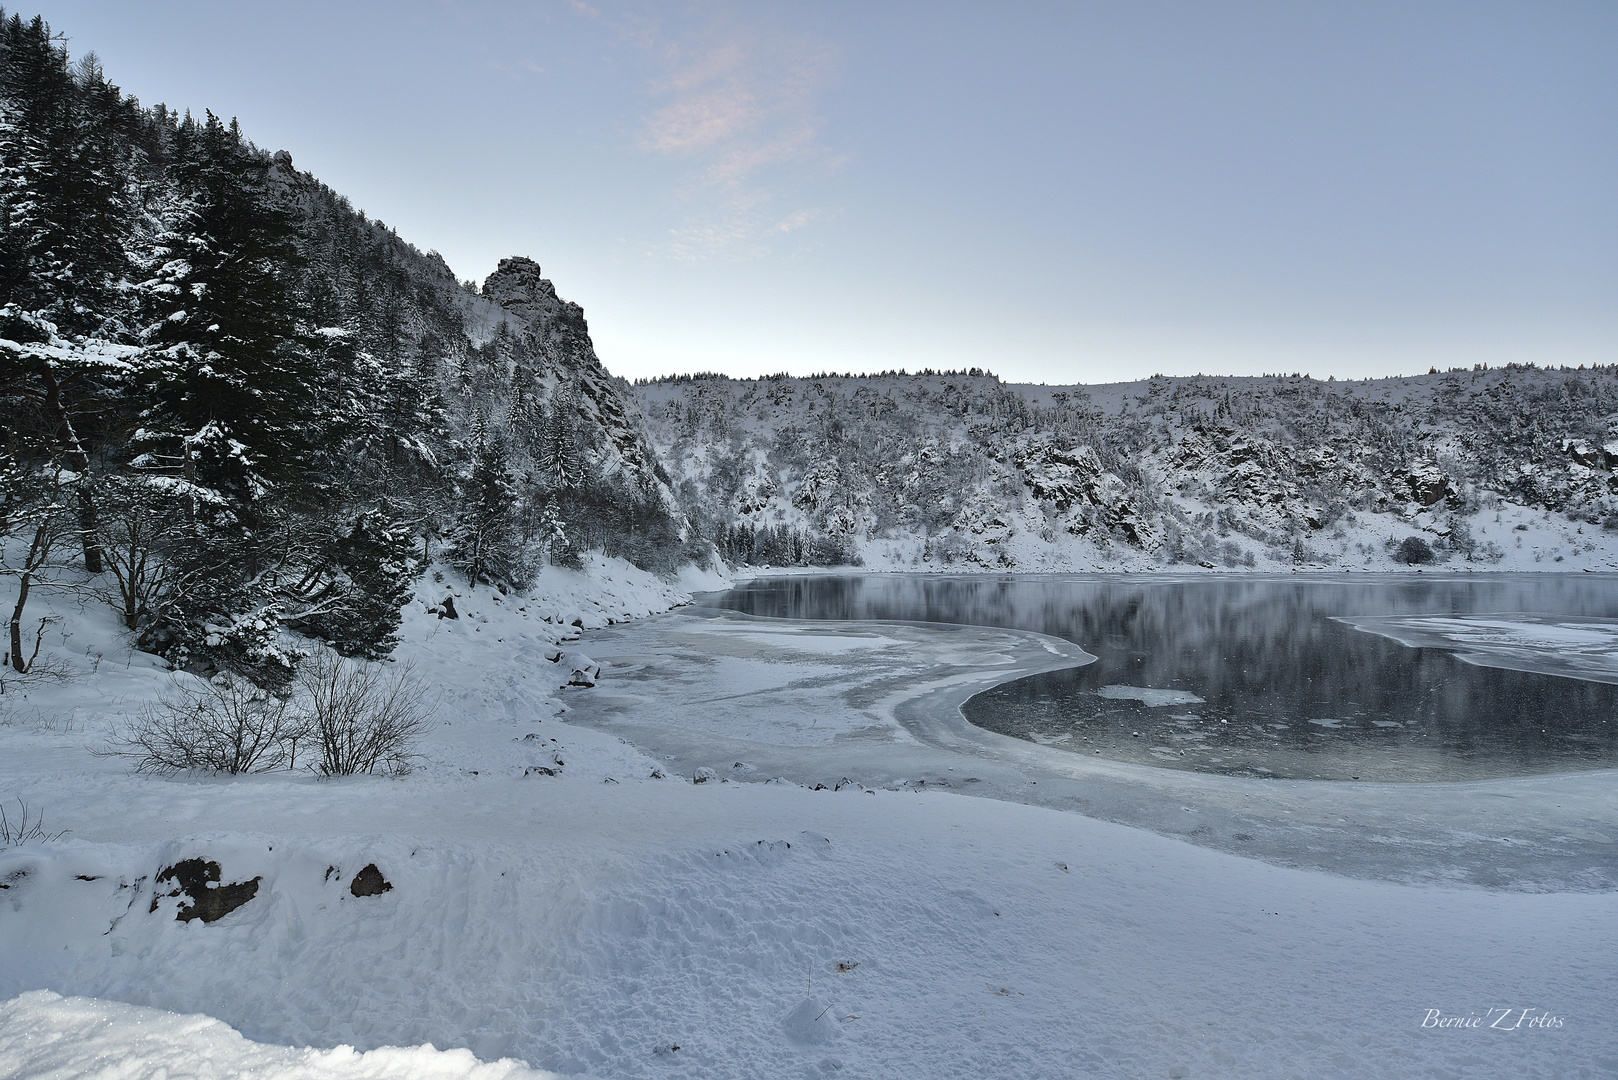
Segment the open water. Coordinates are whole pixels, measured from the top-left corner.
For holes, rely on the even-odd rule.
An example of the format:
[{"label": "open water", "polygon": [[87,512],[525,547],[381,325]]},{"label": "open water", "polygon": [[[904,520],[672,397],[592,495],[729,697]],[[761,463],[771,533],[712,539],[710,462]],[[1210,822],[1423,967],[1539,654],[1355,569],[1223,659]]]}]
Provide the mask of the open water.
[{"label": "open water", "polygon": [[708,602],[759,616],[814,620],[893,620],[1011,627],[1066,638],[1098,658],[1090,665],[1014,680],[973,697],[962,710],[975,726],[1078,753],[1171,768],[1263,777],[1377,781],[1460,780],[1618,766],[1618,577],[1603,575],[1346,575],[1335,577],[1165,577],[1066,575],[856,575],[758,578]]}]

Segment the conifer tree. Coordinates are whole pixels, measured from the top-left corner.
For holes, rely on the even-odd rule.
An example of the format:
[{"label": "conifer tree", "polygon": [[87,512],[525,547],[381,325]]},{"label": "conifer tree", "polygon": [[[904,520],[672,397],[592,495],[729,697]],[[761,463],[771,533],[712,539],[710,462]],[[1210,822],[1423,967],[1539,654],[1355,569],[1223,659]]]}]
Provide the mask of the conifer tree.
[{"label": "conifer tree", "polygon": [[314,391],[319,377],[289,278],[298,263],[291,216],[276,203],[268,183],[269,162],[243,139],[234,120],[227,126],[210,112],[200,125],[189,117],[177,129],[175,171],[182,196],[153,256],[162,261],[147,287],[152,353],[141,379],[149,405],[142,417],[145,449],[181,458],[186,479],[218,492],[238,515],[250,516],[254,503],[273,483],[295,481],[322,432]]},{"label": "conifer tree", "polygon": [[451,534],[447,557],[452,565],[463,572],[471,584],[520,585],[526,583],[520,542],[516,535],[514,508],[517,488],[509,470],[504,443],[489,433],[483,418],[477,417],[470,472],[460,488],[460,505]]},{"label": "conifer tree", "polygon": [[581,487],[585,481],[585,457],[577,429],[577,394],[572,387],[558,388],[540,414],[534,457],[539,483],[551,491],[565,491]]},{"label": "conifer tree", "polygon": [[66,49],[40,17],[26,23],[0,10],[0,304],[12,303],[46,318],[66,330],[93,331],[116,312],[113,286],[123,269],[120,239],[127,226],[128,141],[137,120],[136,106],[107,82],[93,53],[70,66]]},{"label": "conifer tree", "polygon": [[409,528],[378,510],[364,512],[340,530],[328,548],[329,560],[320,570],[321,584],[306,612],[292,616],[289,624],[326,642],[343,655],[377,659],[388,654],[396,643],[402,605],[410,598],[415,571],[414,544]]}]

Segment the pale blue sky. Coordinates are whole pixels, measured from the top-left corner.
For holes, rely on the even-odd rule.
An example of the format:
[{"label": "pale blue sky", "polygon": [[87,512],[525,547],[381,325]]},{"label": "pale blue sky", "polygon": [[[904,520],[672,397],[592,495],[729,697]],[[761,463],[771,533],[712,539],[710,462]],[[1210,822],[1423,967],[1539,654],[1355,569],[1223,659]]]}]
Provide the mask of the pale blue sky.
[{"label": "pale blue sky", "polygon": [[623,376],[708,369],[736,373],[981,366],[1026,382],[1106,381],[1162,373],[1298,371],[1349,377],[1518,360],[1550,365],[1618,361],[1618,4],[1457,2],[1016,4],[476,2],[412,0],[382,4],[39,0],[36,9],[142,101],[238,116],[256,143],[280,149],[423,249],[438,249],[460,276],[481,279],[507,253],[535,257],[565,296],[583,304],[603,362]]}]

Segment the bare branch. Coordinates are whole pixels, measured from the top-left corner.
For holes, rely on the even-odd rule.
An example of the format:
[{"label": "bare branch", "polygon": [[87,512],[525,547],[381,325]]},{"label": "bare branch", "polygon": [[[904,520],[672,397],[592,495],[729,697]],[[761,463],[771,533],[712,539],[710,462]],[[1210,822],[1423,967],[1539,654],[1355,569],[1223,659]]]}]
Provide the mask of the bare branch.
[{"label": "bare branch", "polygon": [[415,746],[432,726],[432,705],[427,699],[426,688],[408,664],[388,674],[382,665],[346,659],[328,651],[306,660],[299,677],[308,700],[314,734],[322,756],[316,768],[326,776],[383,771],[396,774],[408,771]]}]

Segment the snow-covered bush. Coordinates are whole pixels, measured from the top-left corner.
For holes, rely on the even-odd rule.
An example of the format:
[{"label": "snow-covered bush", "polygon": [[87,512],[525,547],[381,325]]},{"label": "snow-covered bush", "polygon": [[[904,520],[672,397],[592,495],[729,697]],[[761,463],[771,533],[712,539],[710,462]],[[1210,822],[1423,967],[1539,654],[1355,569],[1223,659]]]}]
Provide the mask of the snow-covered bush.
[{"label": "snow-covered bush", "polygon": [[309,720],[292,706],[288,699],[271,694],[243,678],[221,677],[208,682],[193,679],[177,680],[161,698],[142,709],[134,721],[115,735],[111,752],[134,760],[136,771],[164,773],[197,770],[238,774],[267,771],[295,763],[297,742],[309,734]]},{"label": "snow-covered bush", "polygon": [[304,693],[310,730],[320,755],[312,767],[328,776],[375,772],[378,768],[391,773],[407,772],[417,743],[430,727],[432,707],[424,685],[406,664],[389,673],[381,665],[350,660],[329,652],[310,657],[300,668],[299,682]]},{"label": "snow-covered bush", "polygon": [[1448,550],[1460,553],[1470,561],[1474,558],[1479,546],[1466,519],[1458,515],[1451,515],[1447,523],[1448,531],[1444,544]]},{"label": "snow-covered bush", "polygon": [[1433,563],[1436,557],[1432,547],[1421,537],[1411,536],[1404,539],[1398,546],[1394,555],[1397,561],[1410,565],[1424,565]]}]

